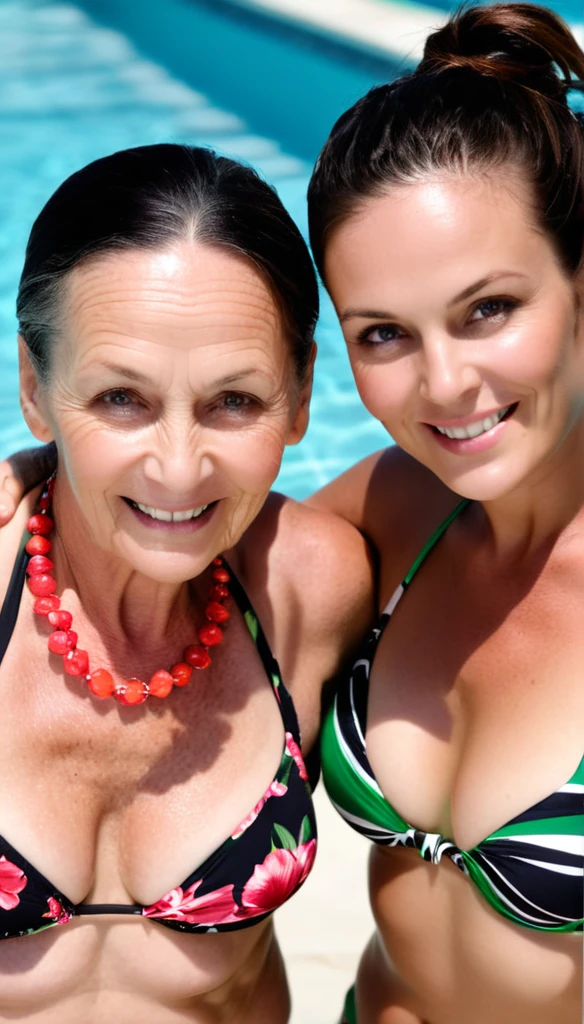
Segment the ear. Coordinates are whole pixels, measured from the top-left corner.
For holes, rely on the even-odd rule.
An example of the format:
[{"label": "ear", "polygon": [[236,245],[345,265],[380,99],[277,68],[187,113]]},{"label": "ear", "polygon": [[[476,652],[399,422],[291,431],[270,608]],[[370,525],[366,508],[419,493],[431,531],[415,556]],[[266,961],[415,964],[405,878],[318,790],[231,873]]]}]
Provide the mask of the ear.
[{"label": "ear", "polygon": [[302,383],[297,407],[295,415],[288,437],[286,441],[286,445],[294,445],[299,443],[303,438],[308,427],[309,419],[309,410],[312,391],[314,367],[317,351],[317,344],[313,341],[303,383]]},{"label": "ear", "polygon": [[19,334],[18,338],[19,354],[20,404],[23,415],[29,429],[36,439],[45,443],[54,440],[54,435],[43,406],[44,392],[39,382],[24,339]]}]

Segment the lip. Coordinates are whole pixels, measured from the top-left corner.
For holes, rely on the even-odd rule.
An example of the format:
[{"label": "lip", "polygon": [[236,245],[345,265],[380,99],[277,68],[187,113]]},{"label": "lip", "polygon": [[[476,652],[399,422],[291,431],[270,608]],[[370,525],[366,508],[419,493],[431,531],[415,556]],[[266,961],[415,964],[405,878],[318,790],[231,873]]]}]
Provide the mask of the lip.
[{"label": "lip", "polygon": [[[129,499],[123,498],[124,504],[139,523],[151,530],[162,530],[172,533],[193,533],[207,525],[219,504],[220,499],[210,503],[205,511],[195,519],[175,522],[155,519],[138,509]],[[166,511],[184,511],[178,508]],[[197,507],[191,505],[184,508]]]},{"label": "lip", "polygon": [[487,451],[497,444],[504,431],[513,418],[517,409],[518,403],[512,403],[512,412],[487,431],[473,438],[455,439],[439,433],[432,428],[436,426],[447,427],[465,426],[498,412],[503,406],[490,412],[486,412],[481,416],[431,424],[427,422],[423,424],[431,438],[448,452],[459,455],[471,455],[480,454]]},{"label": "lip", "polygon": [[473,414],[469,416],[452,419],[448,419],[436,421],[424,421],[425,425],[432,427],[445,428],[467,427],[472,424],[489,417],[498,413],[503,409],[508,408],[517,403],[506,403],[506,404],[487,410],[482,411],[480,414]]}]

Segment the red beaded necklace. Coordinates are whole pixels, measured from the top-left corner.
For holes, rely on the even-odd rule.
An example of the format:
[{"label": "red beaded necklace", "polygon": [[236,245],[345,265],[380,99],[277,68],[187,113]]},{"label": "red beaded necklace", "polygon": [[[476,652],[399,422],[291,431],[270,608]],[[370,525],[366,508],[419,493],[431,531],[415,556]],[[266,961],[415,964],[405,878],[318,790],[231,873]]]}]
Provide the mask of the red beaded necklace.
[{"label": "red beaded necklace", "polygon": [[30,556],[26,569],[29,589],[36,598],[33,608],[36,614],[46,617],[54,630],[48,638],[48,649],[55,654],[62,655],[65,672],[72,676],[85,677],[89,690],[99,698],[113,698],[123,705],[132,706],[141,704],[150,696],[161,698],[168,696],[174,686],[183,687],[190,681],[193,669],[205,669],[212,663],[209,648],[221,643],[224,634],[219,625],[229,620],[230,614],[224,603],[229,596],[228,583],[230,576],[220,557],[213,559],[212,585],[209,592],[205,613],[207,621],[198,631],[198,643],[186,647],[183,653],[183,660],[173,665],[169,671],[162,669],[155,671],[148,683],[134,677],[117,684],[110,672],[102,667],[90,671],[88,652],[77,647],[78,634],[72,629],[73,615],[60,607],[60,599],[55,593],[57,585],[52,573],[54,564],[48,556],[53,545],[49,539],[55,525],[50,515],[56,473],[46,483],[39,502],[39,511],[28,519],[27,528],[31,536],[24,548]]}]

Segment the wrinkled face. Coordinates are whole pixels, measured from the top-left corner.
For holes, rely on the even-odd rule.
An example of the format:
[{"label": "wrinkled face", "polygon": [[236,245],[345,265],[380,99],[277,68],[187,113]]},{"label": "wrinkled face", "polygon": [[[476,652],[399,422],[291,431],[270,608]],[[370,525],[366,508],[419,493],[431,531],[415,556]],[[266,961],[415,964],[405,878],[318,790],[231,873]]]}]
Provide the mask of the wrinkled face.
[{"label": "wrinkled face", "polygon": [[186,242],[160,252],[137,251],[105,256],[74,269],[67,283],[62,326],[52,357],[52,381],[37,399],[39,411],[57,442],[61,468],[59,488],[70,499],[69,508],[101,548],[122,558],[135,569],[161,581],[182,581],[199,574],[215,555],[230,548],[257,515],[278,472],[285,444],[297,442],[305,431],[307,396],[299,387],[278,307],[261,276],[247,261],[220,249]]},{"label": "wrinkled face", "polygon": [[511,171],[487,178],[434,178],[393,189],[385,196],[372,198],[333,231],[327,248],[325,269],[327,284],[342,325],[356,382],[364,404],[399,444],[459,494],[485,501],[498,497],[545,472],[578,421],[582,404],[581,350],[584,342],[577,281],[569,279],[558,263],[552,245],[535,224],[527,197]]}]

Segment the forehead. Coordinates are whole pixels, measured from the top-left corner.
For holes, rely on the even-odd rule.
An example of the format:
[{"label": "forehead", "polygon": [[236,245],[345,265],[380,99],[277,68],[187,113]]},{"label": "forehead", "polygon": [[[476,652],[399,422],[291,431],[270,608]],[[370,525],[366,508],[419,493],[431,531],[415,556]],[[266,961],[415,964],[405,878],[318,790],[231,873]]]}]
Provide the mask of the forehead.
[{"label": "forehead", "polygon": [[109,332],[178,346],[187,345],[206,333],[212,332],[217,340],[239,337],[273,342],[282,335],[281,317],[277,303],[259,271],[244,257],[216,247],[186,241],[158,251],[136,250],[109,254],[92,259],[74,269],[67,279],[62,310],[65,335],[74,333],[76,339]]},{"label": "forehead", "polygon": [[367,199],[355,213],[332,231],[326,254],[325,267],[327,283],[335,300],[343,293],[376,284],[405,286],[415,280],[416,287],[459,290],[473,277],[477,280],[497,266],[522,271],[526,260],[554,259],[551,247],[536,224],[528,189],[510,175],[506,180],[501,172],[481,177],[436,177],[393,188],[387,194]]}]

